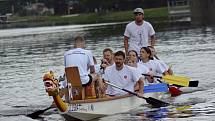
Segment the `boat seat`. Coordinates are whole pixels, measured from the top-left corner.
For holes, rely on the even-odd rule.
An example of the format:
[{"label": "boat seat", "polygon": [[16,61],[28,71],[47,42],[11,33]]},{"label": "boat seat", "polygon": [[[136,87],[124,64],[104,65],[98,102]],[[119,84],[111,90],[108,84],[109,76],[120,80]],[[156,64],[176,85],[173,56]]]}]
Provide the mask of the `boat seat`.
[{"label": "boat seat", "polygon": [[83,100],[85,96],[84,89],[82,86],[82,82],[81,81],[79,72],[78,67],[66,67],[65,70],[66,77],[69,84],[70,83],[72,86],[72,92],[73,100]]}]

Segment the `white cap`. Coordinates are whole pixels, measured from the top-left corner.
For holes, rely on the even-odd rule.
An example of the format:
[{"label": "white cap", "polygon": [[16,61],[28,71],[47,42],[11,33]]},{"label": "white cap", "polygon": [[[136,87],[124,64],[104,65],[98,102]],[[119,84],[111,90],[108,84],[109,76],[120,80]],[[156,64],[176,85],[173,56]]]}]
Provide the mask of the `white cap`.
[{"label": "white cap", "polygon": [[133,13],[140,13],[144,14],[144,12],[142,8],[137,8],[135,9],[134,9]]}]

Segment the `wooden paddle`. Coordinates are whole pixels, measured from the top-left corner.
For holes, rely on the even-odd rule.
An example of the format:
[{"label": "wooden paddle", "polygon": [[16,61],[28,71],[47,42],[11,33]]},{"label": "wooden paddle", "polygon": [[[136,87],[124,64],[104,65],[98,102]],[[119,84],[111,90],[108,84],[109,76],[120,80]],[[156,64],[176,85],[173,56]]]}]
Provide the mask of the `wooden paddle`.
[{"label": "wooden paddle", "polygon": [[152,106],[157,108],[161,107],[165,107],[166,106],[170,104],[165,102],[164,102],[154,98],[150,97],[146,98],[147,97],[140,96],[136,93],[128,90],[120,87],[109,82],[104,81],[106,82],[105,83],[109,85],[124,91],[136,96],[140,98],[145,99],[147,103],[151,104]]},{"label": "wooden paddle", "polygon": [[[190,81],[190,78],[183,76],[169,75],[166,75],[162,76],[154,76],[152,77],[163,79],[166,83],[178,85],[186,87],[197,87],[199,82],[197,81]],[[144,74],[142,75],[148,76],[150,75]]]},{"label": "wooden paddle", "polygon": [[52,104],[51,106],[46,108],[42,110],[39,110],[30,114],[27,114],[27,116],[33,119],[37,119],[38,118],[40,114],[42,114],[46,111],[52,108],[53,108]]}]

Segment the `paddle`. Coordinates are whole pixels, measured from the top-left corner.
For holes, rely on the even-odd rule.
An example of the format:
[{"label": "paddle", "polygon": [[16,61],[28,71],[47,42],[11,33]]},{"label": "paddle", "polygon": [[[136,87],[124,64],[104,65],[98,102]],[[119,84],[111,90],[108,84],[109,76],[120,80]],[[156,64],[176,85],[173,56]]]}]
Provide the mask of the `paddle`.
[{"label": "paddle", "polygon": [[[189,81],[188,87],[198,87],[198,85],[199,81]],[[158,60],[160,60],[155,53],[155,49],[153,47],[149,46],[148,46],[152,53],[153,57],[154,57]],[[185,85],[176,84],[172,84],[178,87],[182,87]],[[186,79],[191,80],[189,78]],[[162,77],[157,77],[160,78]],[[153,52],[154,52],[154,53],[153,54]],[[183,80],[183,79],[182,78],[182,80]],[[185,86],[188,84],[184,83],[187,84]]]},{"label": "paddle", "polygon": [[51,107],[48,107],[42,110],[39,110],[30,114],[27,114],[27,116],[33,119],[34,119],[38,118],[40,114],[42,114],[46,111],[52,108],[53,108],[53,106],[49,106]]},{"label": "paddle", "polygon": [[[176,96],[180,95],[182,91],[177,88],[173,86],[170,86],[168,83],[167,85],[169,89],[169,91],[172,97],[175,96]],[[157,79],[157,81],[160,81],[158,82],[163,83],[161,80]]]},{"label": "paddle", "polygon": [[[189,83],[188,87],[198,87],[199,81],[197,80],[193,81],[189,81]],[[183,87],[183,86],[175,84],[172,85],[179,87]]]},{"label": "paddle", "polygon": [[147,97],[140,96],[136,93],[125,89],[113,84],[109,82],[104,81],[106,82],[105,83],[109,85],[124,91],[136,96],[140,98],[145,99],[147,103],[151,104],[152,106],[157,108],[162,107],[169,105],[168,103],[164,102],[154,98],[150,97],[146,98]]},{"label": "paddle", "polygon": [[[197,87],[199,82],[197,81],[190,81],[190,78],[182,76],[170,75],[166,75],[162,76],[152,76],[156,78],[161,78],[162,79],[166,82],[170,84],[172,84],[188,87]],[[147,74],[143,74],[143,75],[148,76]]]},{"label": "paddle", "polygon": [[159,83],[157,84],[151,84],[147,86],[144,86],[144,93],[158,92],[168,92],[169,91],[168,88],[167,84],[163,83]]},{"label": "paddle", "polygon": [[[167,84],[169,91],[172,97],[175,96],[176,96],[180,95],[182,91],[177,88],[173,86],[169,86],[169,84]],[[145,74],[141,74],[145,76],[149,76],[151,75]],[[157,79],[158,82],[163,83],[161,80]]]}]

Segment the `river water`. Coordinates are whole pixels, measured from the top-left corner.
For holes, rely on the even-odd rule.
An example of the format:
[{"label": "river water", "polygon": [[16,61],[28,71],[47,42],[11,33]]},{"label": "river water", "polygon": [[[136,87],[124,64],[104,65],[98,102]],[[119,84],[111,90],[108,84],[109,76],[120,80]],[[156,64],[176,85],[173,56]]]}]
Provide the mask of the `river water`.
[{"label": "river water", "polygon": [[[72,39],[77,35],[83,35],[86,37],[87,49],[91,50],[99,62],[101,58],[102,50],[107,47],[109,47],[115,51],[119,50],[123,50],[123,32],[125,27],[124,23],[112,23],[108,24],[82,25],[77,25],[50,27],[24,28],[20,29],[10,29],[0,30],[0,113],[0,121],[12,121],[23,120],[27,121],[36,120],[52,121],[61,120],[65,120],[54,109],[46,112],[38,119],[31,119],[25,115],[40,109],[44,109],[50,106],[53,99],[46,94],[42,80],[43,74],[52,69],[58,76],[63,74],[64,69],[63,62],[63,53],[70,48],[73,42]],[[108,121],[130,121],[149,120],[178,121],[215,121],[215,66],[214,62],[215,58],[215,27],[200,27],[180,29],[176,27],[172,28],[167,28],[156,31],[157,41],[156,48],[159,58],[170,64],[177,75],[184,75],[190,77],[194,80],[200,80],[199,88],[186,88],[185,93],[177,97],[176,96],[165,100],[172,103],[175,105],[164,108],[152,109],[144,106],[130,112],[106,117],[97,120]]]}]

